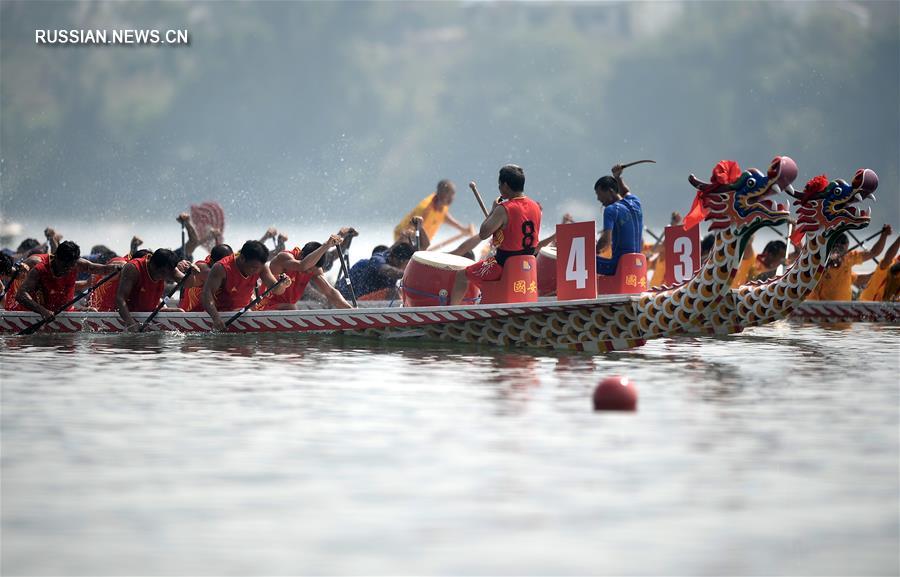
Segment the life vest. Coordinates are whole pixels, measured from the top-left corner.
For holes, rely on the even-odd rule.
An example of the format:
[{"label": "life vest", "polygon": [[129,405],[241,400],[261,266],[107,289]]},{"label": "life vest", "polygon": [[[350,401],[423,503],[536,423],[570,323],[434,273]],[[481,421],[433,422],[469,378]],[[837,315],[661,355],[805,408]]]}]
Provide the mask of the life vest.
[{"label": "life vest", "polygon": [[[21,270],[11,282],[10,286],[5,296],[4,305],[4,309],[11,311],[25,311],[29,310],[16,301],[16,296],[19,288],[24,282],[28,273]],[[50,255],[46,253],[34,255],[40,257],[40,262],[44,263],[49,262]]]},{"label": "life vest", "polygon": [[224,267],[226,275],[224,281],[215,294],[215,303],[218,310],[222,311],[239,310],[248,304],[253,298],[253,292],[259,278],[259,274],[244,276],[240,271],[237,265],[236,259],[240,252],[222,258],[218,263]]},{"label": "life vest", "polygon": [[503,229],[497,252],[497,262],[502,266],[507,257],[518,255],[534,255],[539,240],[542,211],[540,205],[532,199],[525,196],[505,200],[502,204],[507,213],[507,223]]},{"label": "life vest", "polygon": [[165,281],[161,279],[157,281],[151,278],[149,270],[149,262],[150,256],[146,256],[141,258],[131,260],[130,263],[136,267],[139,273],[137,282],[134,285],[131,292],[126,298],[126,303],[130,311],[135,312],[148,312],[154,310],[159,303],[165,288]]},{"label": "life vest", "polygon": [[[52,258],[38,264],[35,268],[38,275],[37,287],[34,296],[36,301],[44,307],[52,312],[59,310],[65,304],[74,298],[74,290],[78,275],[77,266],[73,266],[68,272],[61,276],[56,276],[51,269]],[[74,310],[71,306],[65,310]]]},{"label": "life vest", "polygon": [[[203,286],[195,286],[193,287],[183,287],[181,291],[179,306],[184,312],[196,312],[203,311],[202,296]],[[197,265],[204,263],[211,268],[213,264],[211,254],[205,258],[194,263]]]},{"label": "life vest", "polygon": [[[293,305],[303,296],[306,287],[312,278],[316,277],[319,271],[315,268],[308,272],[290,271],[284,271],[291,281],[291,285],[282,294],[278,295],[271,293],[264,298],[257,306],[255,310],[271,310],[280,308],[280,305],[289,304]],[[290,253],[298,261],[302,259],[300,247],[296,247],[291,251],[284,251]]]},{"label": "life vest", "polygon": [[[117,276],[95,289],[90,296],[90,303],[97,311],[108,312],[117,310],[116,299],[116,295],[119,287],[120,275]],[[125,257],[114,257],[107,262],[110,263],[125,263],[130,260]],[[90,281],[92,285],[98,283],[103,277],[103,275],[92,275]]]}]

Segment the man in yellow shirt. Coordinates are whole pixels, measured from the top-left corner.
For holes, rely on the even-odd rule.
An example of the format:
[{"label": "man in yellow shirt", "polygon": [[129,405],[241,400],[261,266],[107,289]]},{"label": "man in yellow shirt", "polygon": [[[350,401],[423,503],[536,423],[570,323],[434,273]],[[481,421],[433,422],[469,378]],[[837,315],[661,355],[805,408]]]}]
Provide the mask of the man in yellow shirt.
[{"label": "man in yellow shirt", "polygon": [[887,249],[882,260],[876,267],[859,297],[860,301],[881,301],[885,300],[885,290],[888,284],[890,274],[890,270],[900,259],[897,259],[898,249],[900,249],[900,236],[891,244]]},{"label": "man in yellow shirt", "polygon": [[871,250],[866,250],[847,252],[849,247],[849,237],[843,233],[836,240],[823,275],[818,284],[806,300],[839,301],[850,301],[852,297],[852,268],[880,254],[884,247],[885,241],[892,231],[891,225],[884,225],[879,238]]},{"label": "man in yellow shirt", "polygon": [[422,228],[432,240],[441,226],[445,221],[461,232],[468,232],[469,228],[462,225],[449,213],[449,208],[453,201],[455,194],[455,186],[448,178],[439,182],[435,192],[423,199],[411,212],[404,216],[394,230],[394,238],[395,242],[399,241],[404,232],[410,229],[410,223],[414,217],[422,217]]},{"label": "man in yellow shirt", "polygon": [[731,284],[732,288],[736,288],[744,284],[748,281],[751,270],[756,260],[756,254],[752,245],[753,238],[751,235],[746,244],[740,265]]}]

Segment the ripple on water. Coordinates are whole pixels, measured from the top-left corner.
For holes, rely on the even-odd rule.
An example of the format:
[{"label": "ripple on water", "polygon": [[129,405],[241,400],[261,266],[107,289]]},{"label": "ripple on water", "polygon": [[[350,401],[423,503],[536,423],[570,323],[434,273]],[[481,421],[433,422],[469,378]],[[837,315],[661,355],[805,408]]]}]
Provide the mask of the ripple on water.
[{"label": "ripple on water", "polygon": [[[90,334],[0,338],[3,570],[11,574],[180,573],[666,573],[731,574],[735,573],[896,574],[898,569],[898,328],[860,324],[838,327],[778,323],[730,337],[659,339],[633,351],[594,356],[295,335]],[[594,413],[589,396],[598,381],[609,374],[629,375],[641,390],[637,414]]]}]

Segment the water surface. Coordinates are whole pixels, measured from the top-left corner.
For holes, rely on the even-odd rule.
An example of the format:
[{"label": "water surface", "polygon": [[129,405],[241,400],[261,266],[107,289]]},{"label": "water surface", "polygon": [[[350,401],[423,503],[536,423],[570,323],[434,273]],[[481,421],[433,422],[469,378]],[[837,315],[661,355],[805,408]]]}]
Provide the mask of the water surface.
[{"label": "water surface", "polygon": [[[781,323],[728,338],[660,339],[630,352],[596,356],[297,335],[49,335],[0,337],[2,393],[2,573],[6,575],[445,574],[898,574],[899,449],[898,430],[900,328],[863,324],[826,327]],[[626,374],[639,384],[640,399],[637,413],[594,413],[590,395],[601,377]]]}]

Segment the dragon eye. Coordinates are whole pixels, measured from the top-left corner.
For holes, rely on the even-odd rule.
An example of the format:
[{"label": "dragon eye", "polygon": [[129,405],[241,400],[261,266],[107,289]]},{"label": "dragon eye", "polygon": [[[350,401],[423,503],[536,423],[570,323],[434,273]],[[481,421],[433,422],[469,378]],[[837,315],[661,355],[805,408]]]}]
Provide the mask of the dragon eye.
[{"label": "dragon eye", "polygon": [[746,185],[748,188],[752,188],[756,186],[756,179],[752,177],[751,177],[746,181]]}]

